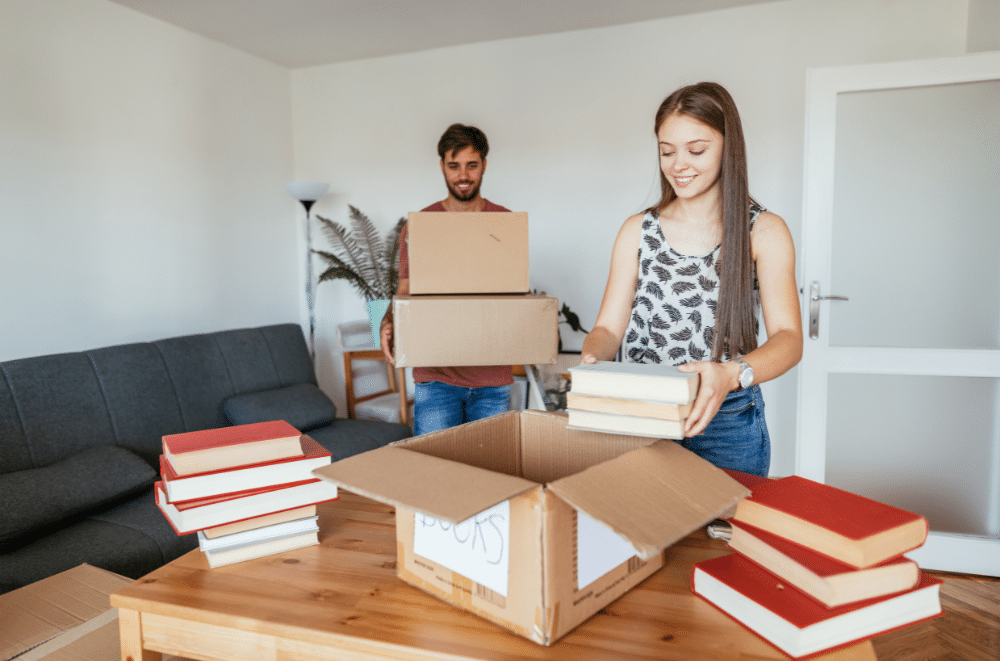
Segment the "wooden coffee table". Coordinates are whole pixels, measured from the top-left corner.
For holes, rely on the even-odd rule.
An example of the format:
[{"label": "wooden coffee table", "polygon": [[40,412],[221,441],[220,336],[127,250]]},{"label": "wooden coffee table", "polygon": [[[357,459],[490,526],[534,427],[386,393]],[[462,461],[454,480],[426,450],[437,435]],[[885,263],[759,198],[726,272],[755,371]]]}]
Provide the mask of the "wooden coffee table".
[{"label": "wooden coffee table", "polygon": [[[692,563],[727,553],[726,545],[699,530],[667,550],[667,566],[550,647],[540,646],[406,584],[395,576],[396,545],[393,508],[341,490],[341,500],[320,506],[320,545],[210,570],[201,552],[195,550],[113,594],[110,603],[119,609],[122,661],[160,661],[162,654],[209,660],[342,660],[467,659],[512,660],[559,659],[564,660],[703,659],[760,660],[788,658],[691,593],[690,576]],[[869,641],[818,658],[841,661],[876,658]]]}]

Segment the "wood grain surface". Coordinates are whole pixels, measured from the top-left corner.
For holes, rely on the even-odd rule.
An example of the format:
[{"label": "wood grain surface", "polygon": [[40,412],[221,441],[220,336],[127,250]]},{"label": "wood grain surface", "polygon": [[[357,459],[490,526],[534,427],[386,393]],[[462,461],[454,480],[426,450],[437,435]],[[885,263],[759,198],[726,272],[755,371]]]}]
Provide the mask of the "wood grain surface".
[{"label": "wood grain surface", "polygon": [[[714,659],[750,661],[788,658],[691,593],[690,574],[693,562],[728,553],[726,545],[699,530],[667,550],[667,566],[550,647],[540,646],[412,587],[396,577],[396,543],[393,508],[341,490],[341,500],[320,506],[320,545],[210,570],[201,552],[195,550],[112,595],[112,605],[120,608],[123,659],[158,661],[162,653],[174,657],[201,659],[346,659],[484,659],[507,661],[536,660]],[[840,661],[876,658],[871,643],[866,642],[816,658]]]}]

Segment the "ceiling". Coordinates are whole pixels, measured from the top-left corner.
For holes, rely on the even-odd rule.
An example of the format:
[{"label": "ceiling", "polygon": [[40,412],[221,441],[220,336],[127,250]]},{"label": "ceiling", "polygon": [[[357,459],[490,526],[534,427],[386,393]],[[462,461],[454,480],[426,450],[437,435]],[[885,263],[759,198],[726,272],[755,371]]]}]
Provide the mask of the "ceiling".
[{"label": "ceiling", "polygon": [[766,2],[774,0],[110,0],[114,2],[290,69],[502,39],[618,25],[698,12]]}]

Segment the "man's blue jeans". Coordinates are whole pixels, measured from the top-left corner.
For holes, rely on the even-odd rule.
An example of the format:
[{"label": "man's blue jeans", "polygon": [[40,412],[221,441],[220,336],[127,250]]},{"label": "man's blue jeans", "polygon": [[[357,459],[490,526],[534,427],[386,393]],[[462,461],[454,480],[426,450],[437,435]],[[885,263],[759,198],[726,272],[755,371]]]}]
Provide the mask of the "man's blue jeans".
[{"label": "man's blue jeans", "polygon": [[746,389],[730,392],[717,413],[701,435],[677,441],[685,447],[718,467],[766,477],[768,476],[770,460],[770,441],[764,414],[764,403],[759,385],[753,385]]},{"label": "man's blue jeans", "polygon": [[509,410],[510,400],[510,385],[501,386],[472,388],[461,387],[435,381],[415,383],[414,422],[414,434],[419,435],[503,413]]}]

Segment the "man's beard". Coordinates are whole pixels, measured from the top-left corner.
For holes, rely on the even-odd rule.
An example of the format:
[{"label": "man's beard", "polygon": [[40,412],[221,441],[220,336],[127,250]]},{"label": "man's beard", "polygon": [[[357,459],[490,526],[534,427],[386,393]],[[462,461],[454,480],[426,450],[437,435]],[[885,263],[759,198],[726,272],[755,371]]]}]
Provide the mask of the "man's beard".
[{"label": "man's beard", "polygon": [[464,194],[456,188],[449,184],[448,188],[452,196],[458,200],[464,202],[474,199],[479,193],[481,186],[477,185]]}]

